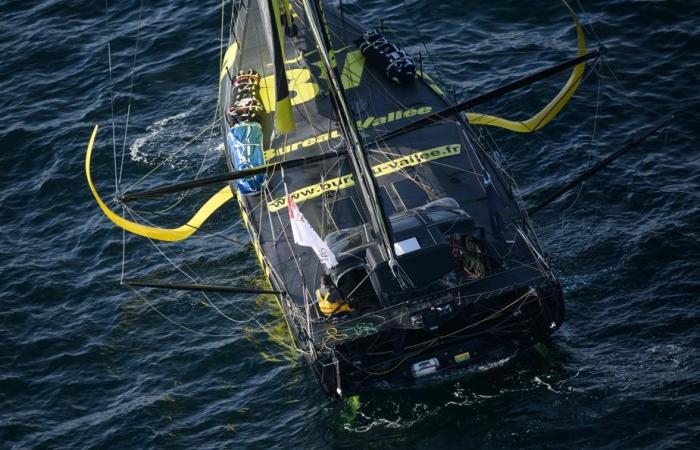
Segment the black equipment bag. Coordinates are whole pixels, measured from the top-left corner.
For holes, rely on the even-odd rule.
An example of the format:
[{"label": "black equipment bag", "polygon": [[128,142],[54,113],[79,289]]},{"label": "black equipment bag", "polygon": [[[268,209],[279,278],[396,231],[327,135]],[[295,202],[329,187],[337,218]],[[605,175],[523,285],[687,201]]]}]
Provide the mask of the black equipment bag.
[{"label": "black equipment bag", "polygon": [[399,84],[405,84],[410,83],[414,80],[416,73],[415,63],[412,58],[394,44],[387,41],[387,40],[378,30],[371,30],[362,34],[355,42],[361,52],[370,64],[384,71],[387,77],[391,80]]}]

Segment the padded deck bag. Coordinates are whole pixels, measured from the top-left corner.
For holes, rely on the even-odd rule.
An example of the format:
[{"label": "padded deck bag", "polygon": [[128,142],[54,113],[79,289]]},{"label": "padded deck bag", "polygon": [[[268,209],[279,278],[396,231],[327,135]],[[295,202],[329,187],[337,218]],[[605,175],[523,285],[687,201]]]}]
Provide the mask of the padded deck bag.
[{"label": "padded deck bag", "polygon": [[[263,134],[261,125],[257,122],[252,121],[244,123],[239,123],[231,127],[227,135],[230,151],[231,149],[235,170],[244,170],[260,166],[265,164],[265,160],[263,150]],[[237,180],[236,184],[241,194],[246,195],[258,193],[262,190],[267,176],[263,173]]]},{"label": "padded deck bag", "polygon": [[233,99],[232,104],[228,111],[229,123],[243,123],[253,121],[260,122],[259,115],[263,112],[262,103],[260,100],[260,76],[256,71],[252,70],[240,71],[233,83]]},{"label": "padded deck bag", "polygon": [[361,52],[372,66],[376,67],[384,71],[387,78],[399,84],[406,84],[410,83],[414,80],[416,73],[415,64],[412,58],[394,44],[387,41],[387,40],[378,30],[371,30],[362,34],[355,42]]}]

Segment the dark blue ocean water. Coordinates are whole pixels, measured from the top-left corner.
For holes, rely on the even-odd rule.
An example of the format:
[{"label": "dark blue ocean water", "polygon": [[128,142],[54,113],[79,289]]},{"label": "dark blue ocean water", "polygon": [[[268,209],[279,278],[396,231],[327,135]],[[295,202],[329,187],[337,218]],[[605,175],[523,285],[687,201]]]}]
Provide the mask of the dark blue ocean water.
[{"label": "dark blue ocean water", "polygon": [[[360,397],[359,406],[324,398],[307,367],[276,341],[287,333],[270,298],[258,298],[143,291],[143,297],[119,286],[123,250],[127,277],[156,273],[163,278],[184,278],[176,268],[186,264],[203,280],[263,286],[263,280],[234,205],[220,211],[196,237],[182,244],[153,245],[145,239],[123,236],[99,211],[87,187],[83,170],[85,147],[94,123],[101,124],[92,165],[99,192],[111,204],[121,159],[125,154],[121,183],[127,187],[161,164],[145,185],[222,172],[221,135],[215,127],[220,50],[221,4],[214,2],[146,2],[140,15],[139,2],[118,2],[108,8],[116,143],[112,145],[109,66],[105,6],[99,2],[47,1],[4,1],[0,7],[0,284],[0,448],[315,448],[364,446],[371,448],[700,448],[700,332],[700,172],[697,111],[700,98],[700,3],[684,1],[587,1],[575,8],[610,51],[557,120],[535,136],[492,130],[492,134],[530,202],[622,144],[636,132],[671,111],[680,111],[670,126],[535,219],[541,240],[561,275],[568,307],[567,322],[548,345],[490,372],[432,386]],[[574,54],[573,22],[559,2],[417,1],[402,2],[345,0],[349,12],[369,25],[383,24],[413,53],[429,48],[441,79],[460,100]],[[521,118],[543,106],[565,80],[563,76],[488,106],[485,111]],[[160,226],[179,225],[204,198],[193,194],[176,205],[174,199],[144,205],[148,211],[165,210],[156,220]],[[137,34],[139,38],[132,92],[130,88]],[[191,144],[168,160],[168,155],[187,143]],[[130,123],[124,140],[127,109]]]}]

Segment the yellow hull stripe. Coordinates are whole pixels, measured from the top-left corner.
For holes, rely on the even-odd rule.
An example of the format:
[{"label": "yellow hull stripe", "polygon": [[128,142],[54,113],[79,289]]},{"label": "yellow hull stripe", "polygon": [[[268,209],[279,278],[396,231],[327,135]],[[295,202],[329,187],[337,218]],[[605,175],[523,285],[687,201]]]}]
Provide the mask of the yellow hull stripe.
[{"label": "yellow hull stripe", "polygon": [[[236,59],[238,50],[238,46],[237,42],[233,42],[229,47],[225,53],[220,74],[220,81],[227,76],[226,74],[230,67],[232,66]],[[231,76],[235,76],[235,74]]]},{"label": "yellow hull stripe", "polygon": [[[459,154],[461,150],[461,144],[450,144],[416,152],[411,154],[376,165],[372,167],[373,174],[377,178],[397,172],[409,167],[417,166],[427,162]],[[355,184],[353,174],[350,174],[335,178],[294,191],[290,194],[297,203],[321,196],[324,192],[336,191],[354,186]],[[268,202],[268,210],[272,212],[279,211],[287,206],[287,200],[284,196]]]},{"label": "yellow hull stripe", "polygon": [[85,163],[85,171],[88,183],[94,197],[104,214],[114,223],[125,230],[137,235],[163,241],[178,241],[186,239],[194,233],[218,208],[231,199],[234,195],[229,186],[224,187],[210,198],[195,214],[186,224],[176,228],[170,229],[148,226],[142,224],[127,220],[111,210],[103,201],[96,190],[91,177],[91,156],[94,143],[98,129],[98,125],[95,125],[87,148]]}]

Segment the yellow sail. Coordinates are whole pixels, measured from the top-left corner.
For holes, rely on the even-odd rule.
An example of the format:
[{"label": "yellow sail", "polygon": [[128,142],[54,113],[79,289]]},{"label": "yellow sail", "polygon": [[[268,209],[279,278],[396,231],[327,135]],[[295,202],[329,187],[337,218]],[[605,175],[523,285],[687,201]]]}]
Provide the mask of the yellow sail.
[{"label": "yellow sail", "polygon": [[178,241],[186,239],[190,236],[222,205],[234,197],[234,195],[229,185],[223,188],[211,197],[196,213],[187,223],[177,228],[168,229],[144,225],[139,223],[127,220],[111,210],[103,201],[96,190],[91,177],[91,157],[93,145],[98,129],[98,125],[95,125],[87,149],[85,163],[85,170],[88,183],[91,190],[98,204],[105,215],[114,223],[125,230],[137,235],[163,241]]},{"label": "yellow sail", "polygon": [[[485,125],[498,127],[507,129],[512,131],[526,133],[535,131],[543,127],[551,121],[563,108],[575,93],[582,80],[585,68],[585,63],[583,62],[575,66],[569,78],[566,83],[553,100],[548,103],[543,109],[529,119],[521,121],[510,120],[490,115],[470,112],[465,114],[469,123],[475,125]],[[575,21],[578,43],[578,56],[583,56],[586,52],[586,42],[583,29],[577,17],[572,13]]]}]

